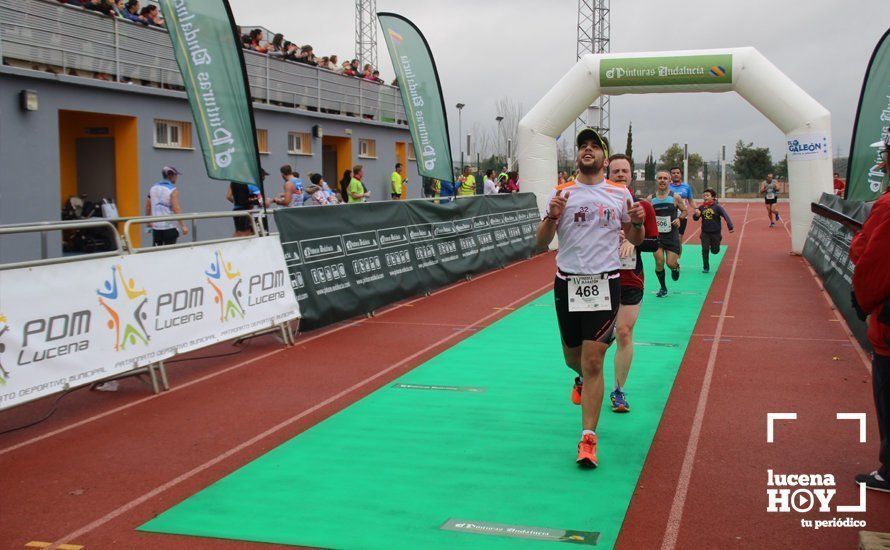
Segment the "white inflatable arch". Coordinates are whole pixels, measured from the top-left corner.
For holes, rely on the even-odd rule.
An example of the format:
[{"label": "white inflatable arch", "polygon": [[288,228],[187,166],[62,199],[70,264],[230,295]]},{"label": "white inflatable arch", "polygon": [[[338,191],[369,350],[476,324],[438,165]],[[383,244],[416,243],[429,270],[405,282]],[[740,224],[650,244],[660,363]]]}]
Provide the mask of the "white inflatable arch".
[{"label": "white inflatable arch", "polygon": [[586,55],[541,99],[519,124],[517,156],[522,190],[536,193],[541,210],[555,183],[557,174],[557,137],[602,94],[617,95],[633,93],[720,92],[735,91],[765,116],[787,136],[788,178],[790,186],[792,249],[801,253],[812,218],[809,202],[818,200],[821,193],[832,191],[832,168],[830,134],[830,113],[792,81],[754,48],[733,49]]}]

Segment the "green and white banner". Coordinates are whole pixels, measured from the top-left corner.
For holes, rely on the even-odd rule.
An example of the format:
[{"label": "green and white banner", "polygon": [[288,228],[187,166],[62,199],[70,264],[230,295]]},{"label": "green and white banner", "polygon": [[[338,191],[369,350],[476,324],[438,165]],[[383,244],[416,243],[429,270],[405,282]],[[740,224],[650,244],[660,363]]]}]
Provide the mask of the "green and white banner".
[{"label": "green and white banner", "polygon": [[600,61],[600,84],[601,88],[623,87],[681,85],[732,85],[732,54],[715,54],[713,55],[700,55],[657,57],[605,58]]},{"label": "green and white banner", "polygon": [[877,198],[885,184],[885,175],[878,165],[881,161],[879,148],[871,147],[872,143],[884,140],[890,130],[890,30],[888,30],[879,42],[872,55],[863,84],[850,148],[851,152],[848,167],[846,192],[845,199],[852,200],[871,201]]},{"label": "green and white banner", "polygon": [[428,43],[415,25],[400,15],[382,12],[377,14],[396,74],[408,119],[420,175],[447,181],[454,180],[449,136],[444,103],[437,71]]},{"label": "green and white banner", "polygon": [[209,178],[246,183],[259,184],[259,166],[255,128],[242,51],[236,35],[232,15],[226,0],[159,0],[159,4],[167,23],[169,34],[191,107]]},{"label": "green and white banner", "polygon": [[[843,315],[851,331],[865,350],[871,350],[871,345],[867,337],[867,324],[858,319],[851,305],[852,279],[854,268],[849,258],[849,249],[854,235],[852,231],[837,221],[816,214],[810,229],[802,253],[804,257],[823,281],[823,285],[837,308]],[[820,205],[861,223],[865,221],[871,210],[871,206],[861,201],[848,201],[824,192],[819,201]]]},{"label": "green and white banner", "polygon": [[428,201],[388,201],[313,208],[288,208],[275,210],[274,215],[291,280],[302,317],[300,330],[309,330],[373,311],[387,304],[424,293],[474,274],[504,266],[513,261],[530,257],[534,252],[536,228],[540,219],[535,196],[530,193],[479,196],[438,204]]}]

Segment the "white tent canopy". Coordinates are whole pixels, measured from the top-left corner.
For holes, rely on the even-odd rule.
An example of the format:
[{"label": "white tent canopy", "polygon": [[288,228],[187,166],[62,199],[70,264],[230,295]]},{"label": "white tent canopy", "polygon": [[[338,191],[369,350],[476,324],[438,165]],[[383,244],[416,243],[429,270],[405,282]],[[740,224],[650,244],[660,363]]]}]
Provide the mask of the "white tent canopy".
[{"label": "white tent canopy", "polygon": [[602,94],[617,95],[632,93],[721,92],[736,91],[784,133],[787,139],[788,177],[790,186],[792,249],[801,253],[812,218],[810,203],[818,200],[822,193],[832,191],[832,168],[830,134],[830,113],[752,47],[733,49],[586,55],[550,90],[519,123],[517,152],[522,190],[536,193],[541,211],[557,179],[557,137]]}]

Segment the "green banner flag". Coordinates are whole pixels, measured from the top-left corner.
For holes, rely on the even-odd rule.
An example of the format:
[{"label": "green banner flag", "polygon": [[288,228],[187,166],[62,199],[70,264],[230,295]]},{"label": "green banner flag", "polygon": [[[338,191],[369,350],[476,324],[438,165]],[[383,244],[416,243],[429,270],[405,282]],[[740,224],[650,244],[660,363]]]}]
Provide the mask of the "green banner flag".
[{"label": "green banner flag", "polygon": [[411,132],[420,175],[447,181],[454,179],[447,121],[441,87],[433,56],[426,40],[415,25],[400,15],[382,12],[377,14],[397,77]]},{"label": "green banner flag", "polygon": [[871,201],[876,199],[885,185],[885,173],[877,167],[881,160],[881,148],[871,147],[873,143],[884,140],[890,130],[890,37],[889,29],[878,43],[871,58],[862,87],[851,144],[847,175],[846,199],[851,200]]},{"label": "green banner flag", "polygon": [[179,67],[192,111],[209,178],[260,185],[259,164],[254,121],[242,50],[235,33],[235,27],[227,0],[159,0],[159,4],[167,24],[177,63]]}]

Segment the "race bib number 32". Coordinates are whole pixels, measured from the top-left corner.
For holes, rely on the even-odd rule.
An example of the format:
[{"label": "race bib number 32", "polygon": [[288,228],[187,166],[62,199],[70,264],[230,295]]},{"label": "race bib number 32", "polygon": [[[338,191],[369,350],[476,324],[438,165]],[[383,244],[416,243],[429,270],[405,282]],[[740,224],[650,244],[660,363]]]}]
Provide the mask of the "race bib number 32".
[{"label": "race bib number 32", "polygon": [[569,312],[608,311],[612,309],[609,285],[609,280],[600,276],[569,276],[568,281],[568,288]]}]

